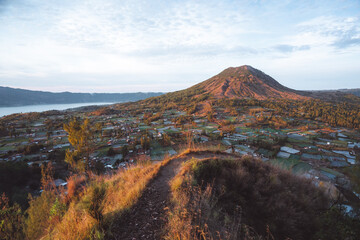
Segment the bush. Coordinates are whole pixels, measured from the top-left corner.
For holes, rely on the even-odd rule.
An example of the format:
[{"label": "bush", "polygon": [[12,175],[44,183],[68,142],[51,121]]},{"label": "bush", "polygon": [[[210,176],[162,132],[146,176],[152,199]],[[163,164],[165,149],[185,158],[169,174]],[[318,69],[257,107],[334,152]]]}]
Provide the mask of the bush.
[{"label": "bush", "polygon": [[22,229],[23,225],[24,217],[21,209],[19,205],[18,204],[14,204],[14,205],[10,207],[8,198],[6,197],[4,193],[0,197],[0,239],[8,240],[23,239],[24,237]]},{"label": "bush", "polygon": [[316,239],[325,239],[330,240],[345,239],[352,240],[359,239],[360,233],[360,221],[359,217],[351,217],[346,214],[345,209],[340,206],[334,206],[320,216],[320,226],[319,230],[316,234]]},{"label": "bush", "polygon": [[118,153],[111,147],[110,147],[107,152],[107,156],[114,156]]},{"label": "bush", "polygon": [[66,204],[64,203],[57,197],[55,201],[50,210],[50,219],[49,219],[52,223],[53,224],[59,223],[61,219],[64,215],[67,209]]},{"label": "bush", "polygon": [[50,231],[50,219],[51,213],[50,211],[54,204],[56,200],[56,196],[54,192],[49,191],[45,191],[38,197],[34,198],[30,196],[29,198],[30,200],[29,202],[30,206],[27,210],[28,217],[25,222],[25,233],[28,239],[38,239],[49,231]]},{"label": "bush", "polygon": [[[213,159],[191,162],[182,173],[183,177],[182,181],[177,180],[176,186],[178,190],[173,189],[174,199],[181,199],[182,204],[186,203],[179,211],[195,212],[191,218],[191,224],[198,227],[209,236],[216,236],[220,235],[225,239],[235,239],[239,236],[245,237],[247,231],[254,230],[250,236],[258,235],[265,237],[273,236],[277,239],[312,239],[320,226],[318,221],[321,214],[325,212],[330,203],[323,192],[313,185],[311,181],[293,175],[287,172],[280,170],[251,157],[244,157],[236,160]],[[200,196],[209,191],[206,204],[200,205],[200,213],[196,213],[196,209],[193,205],[207,199]],[[238,230],[232,227],[237,220],[241,224]],[[192,231],[199,231],[195,227]],[[209,237],[205,239],[218,239]]]},{"label": "bush", "polygon": [[72,200],[77,197],[79,192],[78,190],[84,185],[85,185],[86,177],[85,175],[71,175],[67,180],[67,194],[65,198],[65,201],[67,204],[71,202],[71,200]]},{"label": "bush", "polygon": [[85,199],[83,203],[86,210],[91,217],[92,217],[100,224],[103,218],[104,202],[106,190],[105,184],[104,183],[100,183],[95,185],[90,188],[90,194]]}]

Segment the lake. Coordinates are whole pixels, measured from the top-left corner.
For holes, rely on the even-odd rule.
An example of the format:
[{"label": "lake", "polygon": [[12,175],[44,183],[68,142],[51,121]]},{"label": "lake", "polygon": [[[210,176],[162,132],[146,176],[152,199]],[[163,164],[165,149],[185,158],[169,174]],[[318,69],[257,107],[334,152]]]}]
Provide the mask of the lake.
[{"label": "lake", "polygon": [[17,113],[39,112],[41,112],[51,110],[65,110],[67,109],[81,107],[86,106],[101,105],[105,105],[114,104],[116,103],[102,102],[94,102],[92,103],[82,103],[62,104],[54,104],[34,105],[23,106],[11,107],[0,107],[0,117],[4,117],[3,116],[12,114]]}]

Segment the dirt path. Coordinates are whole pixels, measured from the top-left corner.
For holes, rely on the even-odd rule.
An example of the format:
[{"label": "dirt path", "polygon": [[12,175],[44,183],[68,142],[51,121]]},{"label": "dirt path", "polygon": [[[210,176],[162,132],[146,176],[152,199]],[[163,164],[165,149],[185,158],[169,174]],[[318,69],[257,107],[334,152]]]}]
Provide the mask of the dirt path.
[{"label": "dirt path", "polygon": [[[209,154],[191,154],[183,157],[174,159],[161,169],[158,174],[149,184],[138,201],[129,212],[118,221],[114,223],[117,229],[113,229],[113,237],[107,239],[126,240],[135,240],[150,239],[155,240],[162,239],[162,237],[165,233],[164,228],[167,222],[166,210],[164,209],[169,206],[170,194],[170,189],[169,182],[176,174],[180,168],[182,162],[196,155],[196,158],[205,158],[209,157]],[[217,156],[217,154],[212,154],[212,156]]]},{"label": "dirt path", "polygon": [[166,223],[166,213],[164,208],[168,205],[170,189],[169,182],[175,175],[180,166],[180,163],[185,159],[174,159],[161,169],[158,175],[156,176],[145,190],[139,200],[126,216],[122,217],[122,220],[115,224],[119,227],[114,232],[114,239],[121,240],[160,239],[163,234],[163,228]]}]

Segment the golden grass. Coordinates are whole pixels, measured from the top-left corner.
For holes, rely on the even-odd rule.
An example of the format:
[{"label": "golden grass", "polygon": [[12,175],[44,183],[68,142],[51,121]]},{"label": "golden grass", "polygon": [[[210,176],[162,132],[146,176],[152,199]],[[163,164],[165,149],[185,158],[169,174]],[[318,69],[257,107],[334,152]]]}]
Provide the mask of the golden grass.
[{"label": "golden grass", "polygon": [[[199,146],[196,148],[184,148],[179,155],[171,157],[166,156],[162,162],[154,164],[149,161],[140,161],[139,164],[132,166],[125,170],[119,170],[116,174],[110,175],[104,175],[98,176],[89,174],[88,180],[83,176],[74,176],[68,179],[68,195],[64,197],[63,201],[68,205],[68,209],[64,215],[55,226],[51,226],[52,231],[42,238],[45,239],[100,239],[104,237],[106,231],[111,231],[112,225],[115,219],[121,218],[123,214],[135,204],[150,181],[157,175],[161,168],[168,164],[172,159],[186,156],[187,154],[201,151],[216,152],[222,150],[217,146]],[[104,185],[105,191],[104,199],[101,200],[103,218],[99,220],[94,219],[86,209],[85,205],[89,198],[94,188]],[[179,178],[175,178],[173,184],[175,187],[175,181],[181,182]]]},{"label": "golden grass", "polygon": [[[121,215],[135,204],[150,181],[156,176],[160,169],[168,163],[172,158],[167,158],[163,161],[154,165],[149,161],[133,166],[132,166],[125,170],[119,170],[119,172],[111,176],[94,176],[90,183],[78,200],[74,199],[71,203],[68,210],[65,214],[60,223],[55,226],[51,234],[45,237],[47,239],[102,239],[104,235],[103,229],[99,229],[99,225],[103,226],[107,224],[111,224],[115,218],[121,217]],[[103,214],[104,218],[102,223],[97,222],[84,208],[83,205],[93,188],[104,184],[106,191],[103,201]]]},{"label": "golden grass", "polygon": [[97,224],[95,219],[90,216],[86,211],[80,208],[78,204],[71,204],[67,212],[60,223],[56,226],[54,230],[48,238],[49,239],[59,240],[66,239],[87,239],[91,233],[93,228]]},{"label": "golden grass", "polygon": [[79,188],[81,188],[81,185],[85,183],[86,181],[86,176],[84,175],[71,175],[67,180],[67,193],[65,197],[65,202],[68,203],[75,197],[77,196],[75,195],[80,193]]},{"label": "golden grass", "polygon": [[190,147],[184,148],[178,156],[181,157],[185,156],[192,153],[205,153],[205,152],[217,154],[218,153],[224,153],[224,152],[227,148],[223,145],[219,144],[213,145],[215,144],[197,144],[195,145],[191,145]]},{"label": "golden grass", "polygon": [[198,160],[193,158],[192,159],[184,163],[179,173],[174,177],[170,183],[171,193],[172,208],[169,210],[168,215],[167,234],[164,239],[171,240],[187,240],[198,239],[194,236],[194,232],[198,232],[200,230],[199,226],[194,226],[193,219],[196,212],[188,208],[190,200],[189,194],[191,190],[185,185],[191,181],[192,177],[189,173],[189,171],[192,167],[194,163]]}]

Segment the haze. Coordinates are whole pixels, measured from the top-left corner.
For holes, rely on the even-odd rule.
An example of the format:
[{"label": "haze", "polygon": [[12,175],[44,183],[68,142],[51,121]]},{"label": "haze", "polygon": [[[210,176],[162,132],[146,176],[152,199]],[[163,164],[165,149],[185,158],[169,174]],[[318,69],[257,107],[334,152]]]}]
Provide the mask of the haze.
[{"label": "haze", "polygon": [[134,1],[94,0],[81,1],[67,0],[60,1],[50,0],[0,0],[0,85],[35,90],[85,92],[116,92],[161,91],[166,92],[186,88],[211,77],[229,66],[251,65],[267,73],[284,85],[292,88],[306,90],[350,88],[359,88],[360,64],[360,1],[209,1]]}]

